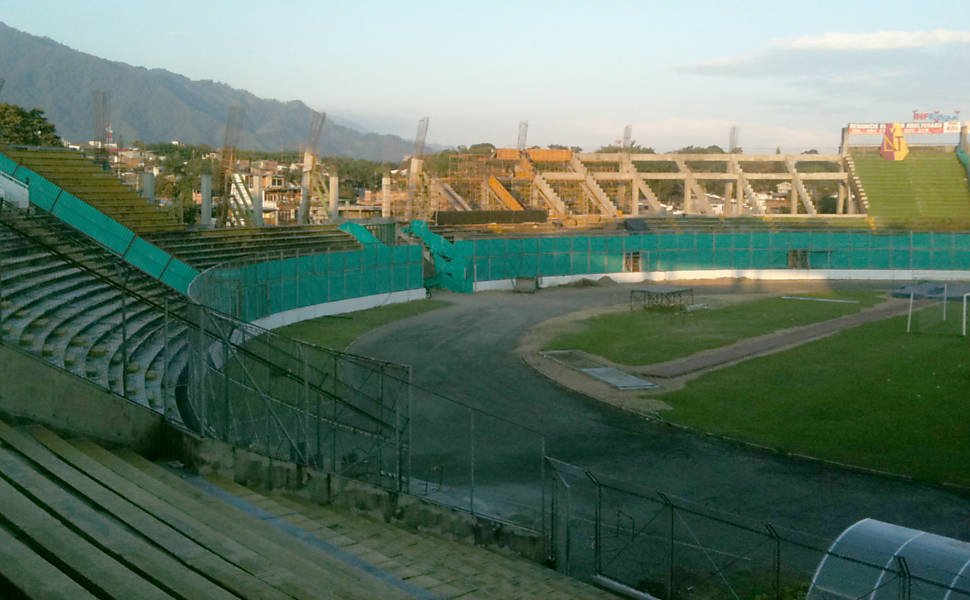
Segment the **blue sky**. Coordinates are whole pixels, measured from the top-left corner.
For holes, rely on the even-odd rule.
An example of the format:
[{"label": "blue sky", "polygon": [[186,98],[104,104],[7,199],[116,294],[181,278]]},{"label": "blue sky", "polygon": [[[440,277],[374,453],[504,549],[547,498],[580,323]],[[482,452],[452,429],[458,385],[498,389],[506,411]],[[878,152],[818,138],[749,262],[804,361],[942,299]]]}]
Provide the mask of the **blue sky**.
[{"label": "blue sky", "polygon": [[907,120],[914,109],[960,111],[964,120],[970,119],[970,2],[903,2],[503,2],[222,2],[112,3],[104,8],[82,1],[0,0],[0,18],[9,25],[100,57],[151,68],[163,68],[196,79],[211,79],[279,100],[301,99],[312,107],[378,131],[413,137],[419,117],[430,116],[429,143],[452,145],[489,141],[498,145],[515,145],[518,121],[529,120],[529,143],[579,145],[590,150],[621,137],[624,125],[632,124],[634,140],[662,151],[690,144],[727,144],[729,126],[737,124],[745,151],[834,149],[845,122]]}]

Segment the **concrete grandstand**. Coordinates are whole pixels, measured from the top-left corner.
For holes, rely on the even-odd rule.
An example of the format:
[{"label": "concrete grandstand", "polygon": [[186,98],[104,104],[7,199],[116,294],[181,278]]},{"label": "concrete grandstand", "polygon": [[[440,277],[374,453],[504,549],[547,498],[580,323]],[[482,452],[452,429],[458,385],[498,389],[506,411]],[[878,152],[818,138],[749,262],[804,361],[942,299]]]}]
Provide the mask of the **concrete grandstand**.
[{"label": "concrete grandstand", "polygon": [[[916,150],[905,162],[885,164],[864,148],[837,155],[771,156],[522,154],[503,151],[453,180],[424,181],[427,209],[546,210],[556,218],[547,223],[431,226],[418,219],[384,242],[363,228],[337,224],[193,229],[71,151],[0,147],[0,317],[6,365],[1,415],[14,423],[39,422],[75,440],[69,442],[37,425],[19,428],[0,423],[0,487],[5,499],[0,531],[12,562],[0,566],[0,589],[21,597],[121,597],[135,586],[151,597],[600,597],[606,592],[513,556],[568,566],[568,544],[554,537],[556,506],[547,506],[544,480],[531,481],[540,509],[499,509],[501,497],[462,497],[455,503],[434,496],[436,459],[457,451],[412,437],[422,413],[410,409],[434,393],[413,386],[410,366],[303,344],[274,334],[269,329],[308,318],[420,298],[433,286],[463,293],[513,288],[521,278],[545,287],[608,275],[620,281],[733,278],[840,280],[970,279],[970,198],[965,171],[951,148]],[[93,400],[91,411],[44,396],[41,411],[25,393],[50,378],[50,395],[65,393],[73,380]],[[835,182],[835,211],[820,215],[812,181]],[[103,411],[116,411],[132,424],[124,434],[92,422]],[[682,186],[679,205],[654,193],[650,181],[675,181]],[[498,445],[504,426],[482,424],[496,415],[480,414],[481,444]],[[380,515],[376,521],[309,503],[310,497]],[[381,520],[442,529],[448,536],[414,535]],[[503,554],[459,547],[446,536],[505,548]],[[758,180],[790,185],[780,198],[750,184]],[[600,585],[622,593],[637,593],[632,585],[593,577]],[[542,455],[515,458],[537,470],[548,463]],[[143,456],[182,461],[172,469],[146,460]],[[12,364],[39,382],[26,388]],[[803,164],[834,164],[828,171],[803,170]],[[759,171],[743,169],[746,160],[772,166]],[[703,183],[724,192],[715,201]]]}]

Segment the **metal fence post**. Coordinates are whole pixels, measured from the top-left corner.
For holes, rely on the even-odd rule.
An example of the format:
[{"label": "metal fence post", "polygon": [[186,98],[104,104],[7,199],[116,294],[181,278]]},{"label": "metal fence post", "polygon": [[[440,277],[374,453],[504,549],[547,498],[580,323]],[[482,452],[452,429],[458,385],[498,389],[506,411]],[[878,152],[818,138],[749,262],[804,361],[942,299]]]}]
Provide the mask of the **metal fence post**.
[{"label": "metal fence post", "polygon": [[207,372],[207,367],[208,355],[205,349],[204,316],[204,310],[202,305],[196,305],[198,313],[197,343],[196,350],[198,354],[197,368],[199,369],[198,386],[198,391],[199,413],[198,417],[199,425],[199,432],[202,437],[205,437],[207,410],[205,383]]},{"label": "metal fence post", "polygon": [[315,393],[315,410],[314,417],[316,440],[316,450],[315,459],[317,462],[317,468],[322,468],[323,464],[321,452],[321,431],[320,404],[321,394],[318,392]]},{"label": "metal fence post", "polygon": [[338,358],[335,352],[332,356],[332,387],[333,397],[332,402],[333,406],[331,432],[331,471],[336,474],[339,474],[337,462],[337,419],[338,417],[337,412],[338,402],[337,404],[338,392],[337,380],[338,362]]},{"label": "metal fence post", "polygon": [[912,594],[912,575],[905,558],[897,555],[895,558],[899,569],[898,573],[899,581],[899,596],[900,600],[911,600]]},{"label": "metal fence post", "polygon": [[545,437],[540,437],[540,478],[541,498],[540,517],[541,521],[540,530],[543,540],[547,540],[546,517],[546,486],[545,465],[546,461],[545,444]]},{"label": "metal fence post", "polygon": [[595,512],[594,533],[594,568],[596,576],[602,574],[602,491],[603,487],[593,474],[586,470],[585,474],[592,481],[596,488]]},{"label": "metal fence post", "polygon": [[169,322],[169,315],[168,296],[166,295],[163,300],[164,312],[163,339],[163,354],[162,377],[160,388],[161,396],[161,400],[163,404],[163,413],[167,421],[170,420],[168,396],[169,389],[168,384],[169,356],[169,338],[168,334]]},{"label": "metal fence post", "polygon": [[775,596],[776,600],[781,600],[782,597],[780,579],[781,561],[781,539],[775,528],[771,524],[766,522],[764,525],[769,534],[775,542],[774,561],[774,578]]},{"label": "metal fence post", "polygon": [[413,422],[412,415],[412,410],[413,396],[412,391],[413,373],[410,364],[407,368],[407,421],[408,425],[407,436],[407,490],[410,495],[411,492],[412,472],[412,450],[413,446],[412,441]]},{"label": "metal fence post", "polygon": [[669,509],[668,553],[667,590],[667,600],[672,600],[674,596],[674,556],[675,512],[675,507],[671,500],[663,493],[659,492],[657,493]]},{"label": "metal fence post", "polygon": [[221,343],[223,350],[223,363],[222,367],[223,375],[223,395],[224,423],[225,430],[222,438],[228,443],[232,442],[230,435],[231,424],[230,421],[230,398],[229,387],[230,383],[229,374],[229,350],[228,339],[223,339]]},{"label": "metal fence post", "polygon": [[127,337],[127,302],[128,280],[128,273],[125,269],[122,279],[123,288],[121,295],[122,329],[122,344],[121,348],[122,360],[122,371],[121,378],[123,397],[128,398],[128,386],[127,382],[128,366]]},{"label": "metal fence post", "polygon": [[475,514],[474,505],[475,477],[475,448],[474,444],[475,428],[474,410],[469,409],[469,443],[470,465],[470,506],[469,510],[473,516]]},{"label": "metal fence post", "polygon": [[[379,418],[382,423],[385,422],[384,385],[384,367],[382,363],[379,368],[378,381],[378,404]],[[384,487],[383,475],[384,459],[384,448],[382,443],[377,455],[377,485],[382,488]],[[395,444],[397,443],[396,424],[395,425]]]},{"label": "metal fence post", "polygon": [[297,345],[301,362],[303,385],[303,391],[302,434],[300,443],[306,464],[310,466],[311,463],[308,450],[309,448],[309,404],[310,400],[309,383],[309,371],[305,348],[303,343],[298,342]]}]

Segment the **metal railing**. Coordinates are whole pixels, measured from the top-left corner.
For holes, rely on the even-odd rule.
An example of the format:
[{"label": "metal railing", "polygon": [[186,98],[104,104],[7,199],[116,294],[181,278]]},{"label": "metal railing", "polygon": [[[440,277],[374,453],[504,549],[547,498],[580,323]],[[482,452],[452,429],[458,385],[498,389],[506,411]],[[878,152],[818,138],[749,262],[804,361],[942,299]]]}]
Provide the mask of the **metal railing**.
[{"label": "metal railing", "polygon": [[[664,599],[804,599],[824,557],[831,572],[838,573],[848,589],[866,585],[865,578],[855,579],[860,571],[879,579],[880,597],[911,598],[914,587],[926,594],[917,597],[970,598],[970,591],[935,581],[911,572],[905,559],[879,565],[848,554],[841,545],[838,551],[832,550],[832,540],[713,509],[661,492],[646,492],[618,484],[579,467],[547,457],[547,494],[550,504],[548,523],[550,555],[561,572],[589,579],[629,597]],[[842,591],[830,591],[817,586],[811,589],[811,600],[850,598]],[[862,597],[867,597],[874,591],[869,586]],[[891,590],[892,596],[881,595]]]},{"label": "metal railing", "polygon": [[[22,211],[0,203],[0,321],[6,325],[3,342],[16,344],[56,367],[68,370],[132,401],[163,412],[169,422],[203,437],[219,439],[256,453],[367,482],[387,490],[421,496],[433,502],[539,531],[543,523],[542,480],[544,440],[540,434],[412,383],[410,366],[351,354],[291,339],[195,302],[127,264],[87,237],[36,209]],[[14,259],[8,240],[36,255],[42,266],[33,273],[11,274],[7,268]],[[27,346],[25,333],[40,338],[51,337],[55,328],[72,339],[60,353],[48,353],[42,340]],[[504,460],[497,460],[495,452],[480,452],[505,444]],[[64,289],[80,292],[70,303],[60,295]],[[50,323],[35,328],[42,318]]]}]

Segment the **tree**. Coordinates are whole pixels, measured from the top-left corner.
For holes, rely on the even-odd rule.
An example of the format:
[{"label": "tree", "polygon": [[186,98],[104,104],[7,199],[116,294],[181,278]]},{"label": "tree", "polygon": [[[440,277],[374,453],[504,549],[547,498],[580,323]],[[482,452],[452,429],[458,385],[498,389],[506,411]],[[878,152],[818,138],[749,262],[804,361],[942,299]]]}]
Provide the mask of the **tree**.
[{"label": "tree", "polygon": [[494,152],[496,147],[490,143],[485,142],[471,145],[468,149],[468,152],[472,154],[480,154],[489,155]]},{"label": "tree", "polygon": [[635,140],[631,140],[630,146],[626,147],[616,144],[606,146],[602,146],[595,152],[600,153],[620,153],[643,154],[652,154],[656,153],[654,148],[650,147],[644,147],[639,144]]},{"label": "tree", "polygon": [[725,152],[719,145],[712,145],[705,147],[690,145],[675,151],[675,153],[692,154],[724,154]]},{"label": "tree", "polygon": [[61,139],[55,134],[55,125],[47,121],[43,110],[35,108],[28,111],[17,105],[5,103],[0,103],[0,141],[12,144],[38,146],[62,146]]}]

